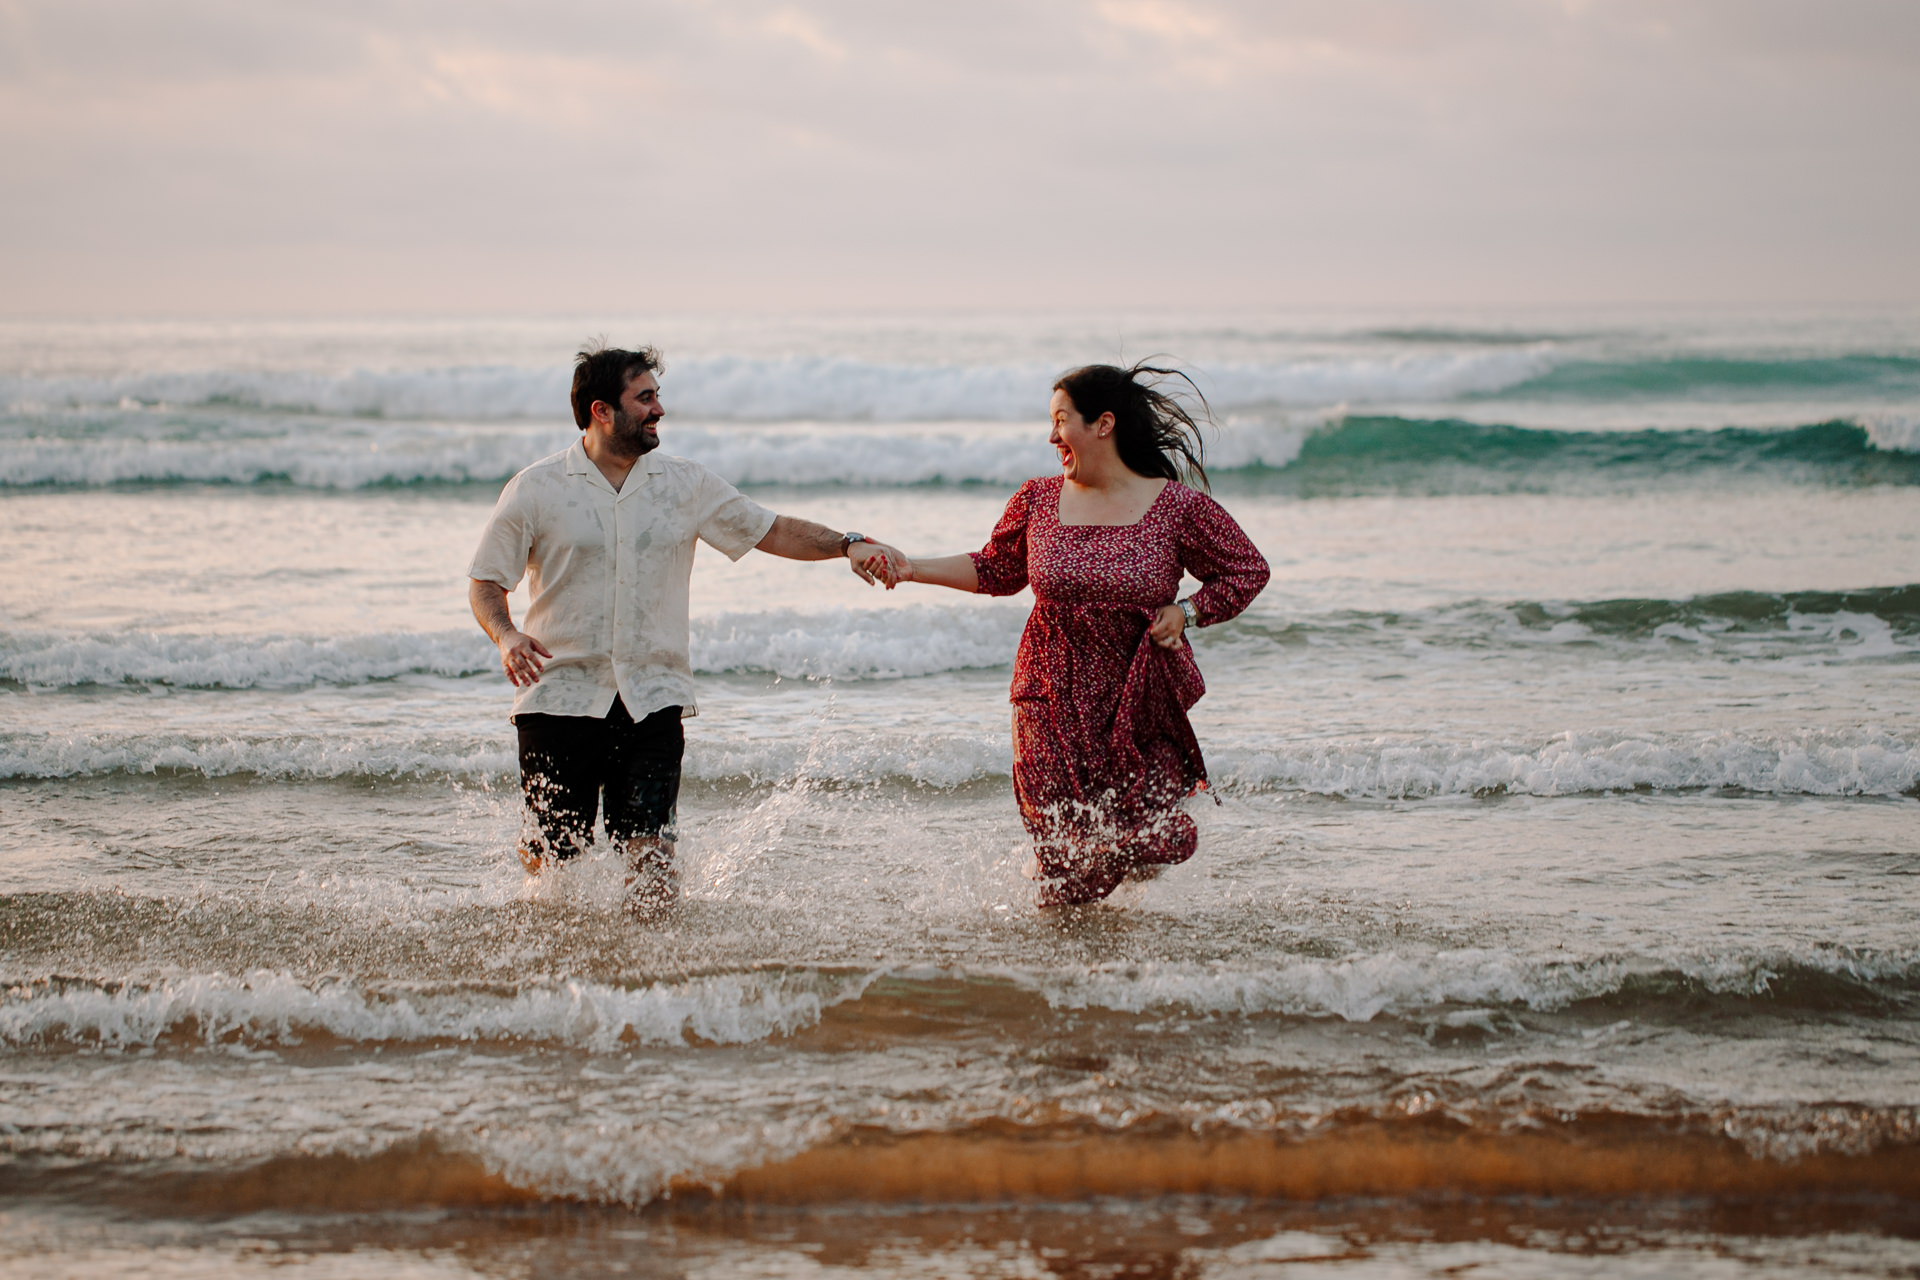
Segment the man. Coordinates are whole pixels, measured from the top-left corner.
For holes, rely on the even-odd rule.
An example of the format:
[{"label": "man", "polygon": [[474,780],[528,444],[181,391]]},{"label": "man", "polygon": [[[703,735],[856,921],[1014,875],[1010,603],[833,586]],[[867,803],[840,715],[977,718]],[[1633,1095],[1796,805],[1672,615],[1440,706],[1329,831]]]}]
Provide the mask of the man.
[{"label": "man", "polygon": [[[472,613],[499,649],[503,669],[518,691],[512,706],[528,820],[519,853],[531,875],[547,860],[573,857],[589,838],[603,791],[607,834],[629,857],[636,906],[655,906],[675,898],[673,830],[684,743],[681,719],[696,713],[689,657],[689,582],[696,537],[736,560],[753,548],[799,561],[846,557],[863,580],[895,585],[897,554],[879,543],[767,510],[698,463],[658,453],[660,356],[648,349],[584,349],[577,358],[571,400],[581,437],[572,447],[528,467],[507,482],[468,571]],[[507,594],[529,573],[531,595],[524,632],[511,619]]]}]

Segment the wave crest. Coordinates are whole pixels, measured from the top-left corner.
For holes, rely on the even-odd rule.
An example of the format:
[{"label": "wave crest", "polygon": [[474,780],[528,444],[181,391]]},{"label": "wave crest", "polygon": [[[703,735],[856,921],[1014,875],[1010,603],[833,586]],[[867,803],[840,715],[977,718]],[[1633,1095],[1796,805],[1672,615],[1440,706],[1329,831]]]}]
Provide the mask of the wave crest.
[{"label": "wave crest", "polygon": [[0,1000],[0,1044],[71,1042],[127,1047],[150,1046],[173,1035],[210,1043],[289,1044],[316,1033],[353,1043],[419,1043],[437,1041],[535,1041],[610,1053],[631,1044],[749,1044],[817,1024],[825,1008],[860,996],[871,977],[797,970],[722,975],[630,988],[580,980],[508,991],[384,987],[344,981],[307,983],[285,973],[258,972],[239,977],[193,975],[147,983],[105,984],[58,980],[14,986]]},{"label": "wave crest", "polygon": [[[1209,746],[1214,784],[1225,793],[1278,791],[1367,799],[1510,795],[1554,796],[1641,791],[1659,793],[1722,790],[1778,795],[1896,797],[1920,795],[1920,744],[1880,731],[1870,730],[1750,736],[1727,732],[1696,735],[1569,733],[1537,746],[1430,740],[1348,743],[1285,749]],[[513,775],[516,759],[500,736],[453,737],[399,732],[364,740],[299,732],[207,735],[190,732],[46,734],[0,731],[0,778],[44,778],[163,773],[291,779],[497,779]],[[926,785],[950,788],[1011,775],[1011,748],[1004,734],[901,732],[846,726],[776,737],[705,736],[689,745],[684,774],[691,781],[763,785],[798,779],[844,785]]]},{"label": "wave crest", "polygon": [[1365,798],[1414,798],[1453,795],[1566,795],[1644,790],[1659,792],[1725,789],[1767,794],[1891,797],[1914,794],[1920,786],[1920,744],[1881,731],[1865,730],[1760,735],[1725,732],[1693,735],[1566,733],[1540,745],[1419,741],[1355,743],[1263,751],[1242,749],[1213,752],[1215,779],[1227,787]]},{"label": "wave crest", "polygon": [[[415,370],[154,372],[105,377],[0,376],[0,405],[18,415],[61,409],[158,406],[308,413],[353,418],[495,421],[566,420],[570,372],[563,367],[470,366]],[[1034,363],[966,365],[886,363],[814,355],[766,359],[718,356],[674,361],[662,391],[675,414],[726,421],[1011,421],[1043,418],[1049,389],[1062,368]],[[1420,351],[1378,356],[1304,358],[1264,363],[1224,363],[1206,369],[1203,382],[1211,401],[1223,409],[1272,404],[1306,405],[1439,398],[1494,392],[1540,376],[1554,367],[1552,343],[1475,350]]]}]

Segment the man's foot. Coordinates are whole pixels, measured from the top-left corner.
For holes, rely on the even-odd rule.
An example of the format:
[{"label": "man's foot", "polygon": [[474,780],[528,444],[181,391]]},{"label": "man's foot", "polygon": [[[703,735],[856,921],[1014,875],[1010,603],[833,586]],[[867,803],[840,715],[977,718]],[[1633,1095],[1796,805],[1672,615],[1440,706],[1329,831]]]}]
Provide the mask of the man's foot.
[{"label": "man's foot", "polygon": [[675,847],[671,841],[657,838],[644,838],[628,844],[629,869],[626,880],[626,907],[629,913],[642,918],[658,916],[676,903],[680,897],[678,873],[673,861]]},{"label": "man's foot", "polygon": [[669,871],[662,873],[655,869],[634,874],[627,880],[625,908],[629,914],[642,919],[658,918],[676,905],[680,897],[677,875]]},{"label": "man's foot", "polygon": [[538,876],[541,872],[545,859],[541,853],[522,844],[516,851],[528,876]]}]

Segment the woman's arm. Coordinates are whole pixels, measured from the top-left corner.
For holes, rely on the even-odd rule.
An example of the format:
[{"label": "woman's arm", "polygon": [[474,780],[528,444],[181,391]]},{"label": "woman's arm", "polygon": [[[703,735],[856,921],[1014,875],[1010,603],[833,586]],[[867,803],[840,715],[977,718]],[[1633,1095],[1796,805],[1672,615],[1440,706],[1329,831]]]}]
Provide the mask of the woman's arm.
[{"label": "woman's arm", "polygon": [[948,587],[971,593],[979,590],[978,574],[973,557],[968,553],[922,559],[909,559],[902,557],[897,563],[900,581]]},{"label": "woman's arm", "polygon": [[982,552],[915,560],[903,556],[896,567],[900,580],[927,583],[969,592],[998,596],[1014,594],[1028,586],[1026,535],[1031,481],[1013,495]]},{"label": "woman's arm", "polygon": [[1226,510],[1207,495],[1195,494],[1178,540],[1177,553],[1184,569],[1204,584],[1192,597],[1199,626],[1208,626],[1228,620],[1243,611],[1267,584],[1271,572],[1266,560]]}]

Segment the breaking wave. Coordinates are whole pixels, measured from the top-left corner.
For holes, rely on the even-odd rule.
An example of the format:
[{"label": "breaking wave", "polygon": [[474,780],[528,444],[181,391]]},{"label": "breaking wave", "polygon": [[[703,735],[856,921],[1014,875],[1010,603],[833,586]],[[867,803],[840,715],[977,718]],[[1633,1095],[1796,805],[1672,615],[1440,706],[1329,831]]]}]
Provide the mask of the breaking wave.
[{"label": "breaking wave", "polygon": [[[357,685],[411,674],[461,678],[495,672],[499,662],[493,646],[475,629],[425,633],[387,632],[339,636],[219,635],[134,632],[0,631],[0,680],[43,690],[95,685],[162,685],[180,688],[281,689],[323,684]],[[1017,605],[975,604],[960,608],[919,604],[879,610],[728,612],[692,621],[690,658],[697,673],[763,673],[789,678],[888,679],[1008,665],[1017,645],[1027,610]]]},{"label": "breaking wave", "polygon": [[[1842,484],[1920,482],[1920,418],[1886,414],[1779,429],[1552,430],[1459,421],[1279,410],[1229,415],[1208,443],[1209,471],[1218,479],[1310,494],[1372,491],[1477,492],[1546,487],[1669,484],[1688,477],[1761,475],[1788,481]],[[578,432],[555,426],[381,422],[171,423],[142,411],[123,424],[76,422],[0,435],[0,487],[150,484],[277,484],[339,490],[411,485],[492,485],[570,444]],[[734,483],[881,486],[933,484],[1015,484],[1059,466],[1040,429],[992,422],[851,424],[814,421],[751,426],[675,421],[665,437],[668,450],[700,462]]]},{"label": "breaking wave", "polygon": [[1329,743],[1274,750],[1222,749],[1208,752],[1216,781],[1225,787],[1365,798],[1514,795],[1555,796],[1606,792],[1728,790],[1777,795],[1896,796],[1920,794],[1920,742],[1867,729],[1756,735],[1722,732],[1698,734],[1566,733],[1541,744],[1418,740]]},{"label": "breaking wave", "polygon": [[1759,1007],[1890,1007],[1912,1000],[1920,979],[1920,956],[1813,947],[1791,952],[1544,958],[1495,949],[1361,953],[1337,958],[1295,957],[1259,970],[1162,961],[1049,971],[1008,970],[767,968],[627,986],[584,980],[519,985],[378,983],[305,979],[273,971],[104,982],[59,977],[19,982],[0,993],[0,1045],[75,1043],[135,1049],[163,1042],[288,1046],[318,1035],[346,1043],[427,1045],[446,1041],[538,1043],[609,1054],[640,1046],[747,1045],[843,1020],[851,1027],[876,1014],[857,1007],[870,996],[894,1015],[911,1010],[997,1029],[1024,1042],[1049,1012],[1097,1009],[1115,1013],[1309,1017],[1364,1023],[1380,1018],[1423,1019],[1477,1009],[1637,1011],[1703,997]]},{"label": "breaking wave", "polygon": [[[13,415],[91,408],[241,409],[354,418],[496,421],[565,420],[570,369],[497,366],[406,370],[149,372],[106,377],[0,376],[0,406]],[[677,415],[727,421],[1011,421],[1043,418],[1049,389],[1062,368],[1044,364],[928,365],[880,363],[817,355],[767,359],[723,356],[674,361],[666,387],[669,406]],[[1473,351],[1416,351],[1387,356],[1303,359],[1267,364],[1224,364],[1207,369],[1206,393],[1222,409],[1258,404],[1309,405],[1452,397],[1500,390],[1543,374],[1554,364],[1549,343]]]},{"label": "breaking wave", "polygon": [[[1420,642],[1473,648],[1588,643],[1729,650],[1747,658],[1796,653],[1825,659],[1902,658],[1920,651],[1920,584],[1844,591],[1728,592],[1676,599],[1634,598],[1594,601],[1471,602],[1440,608],[1382,613],[1346,612],[1274,622],[1256,614],[1206,634],[1204,644],[1272,656],[1302,641],[1351,644]],[[0,680],[38,690],[121,685],[241,690],[360,684],[414,675],[460,678],[494,673],[498,655],[476,628],[437,632],[374,632],[338,636],[0,630]],[[969,601],[957,604],[911,604],[882,609],[732,611],[693,619],[689,655],[695,671],[849,680],[895,679],[1010,665],[1027,615],[1024,605]]]},{"label": "breaking wave", "polygon": [[[1543,742],[1465,742],[1444,738],[1326,742],[1274,750],[1210,743],[1208,757],[1215,785],[1225,791],[1279,791],[1374,799],[1507,795],[1559,796],[1608,792],[1729,790],[1772,795],[1895,797],[1920,795],[1920,742],[1872,729],[1772,734],[1566,733]],[[243,775],[283,779],[496,779],[513,775],[516,759],[499,734],[412,735],[400,730],[364,738],[301,731],[203,734],[185,731],[50,734],[0,729],[0,779],[168,773],[216,777]],[[1011,775],[1011,747],[1005,734],[901,732],[849,726],[775,737],[704,734],[689,743],[684,775],[695,782],[764,784],[803,780],[845,785],[909,784],[952,787]]]},{"label": "breaking wave", "polygon": [[638,1044],[747,1044],[815,1025],[826,1007],[859,996],[871,977],[797,970],[727,974],[630,988],[582,980],[508,990],[365,985],[342,981],[307,983],[284,973],[260,972],[242,976],[192,975],[152,982],[115,984],[54,980],[17,985],[0,994],[0,1044],[77,1042],[119,1047],[150,1046],[170,1036],[210,1043],[288,1044],[319,1033],[345,1042],[528,1041],[606,1052]]}]

